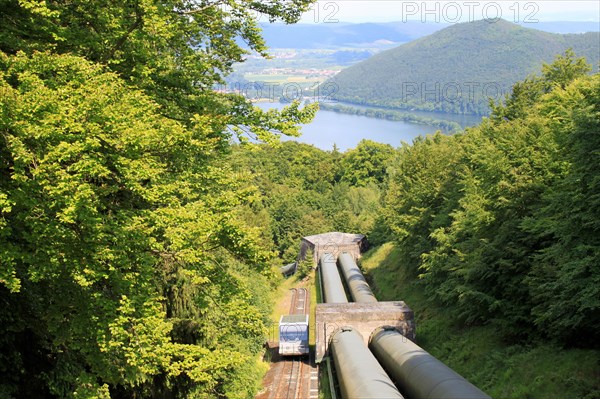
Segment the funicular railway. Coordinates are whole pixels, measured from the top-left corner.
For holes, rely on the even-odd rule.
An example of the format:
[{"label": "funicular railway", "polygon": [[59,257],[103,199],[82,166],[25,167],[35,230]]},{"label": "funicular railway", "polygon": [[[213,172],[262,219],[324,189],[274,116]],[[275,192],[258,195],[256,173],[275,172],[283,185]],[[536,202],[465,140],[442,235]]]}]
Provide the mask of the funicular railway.
[{"label": "funicular railway", "polygon": [[308,341],[308,315],[310,310],[309,291],[304,288],[292,288],[291,293],[291,301],[288,315],[282,316],[280,320],[279,343],[279,351],[280,359],[277,364],[277,371],[274,379],[275,385],[270,391],[269,399],[291,399],[310,398],[310,378],[311,372]]},{"label": "funicular railway", "polygon": [[308,290],[302,288],[298,289],[294,288],[291,291],[292,296],[289,314],[281,316],[279,323],[279,347],[278,351],[280,356],[302,356],[309,354],[309,321],[308,316],[309,310],[306,305],[308,301]]},{"label": "funicular railway", "polygon": [[[279,344],[277,353],[281,356],[272,369],[276,374],[269,390],[263,392],[256,399],[301,398],[318,399],[318,377],[313,361],[321,366],[330,366],[330,387],[335,399],[379,399],[388,398],[427,399],[489,399],[490,397],[413,342],[415,338],[414,313],[403,301],[379,302],[373,293],[356,262],[361,251],[348,251],[344,247],[338,251],[318,251],[318,291],[323,302],[316,305],[316,320],[312,321],[316,335],[316,348],[307,357],[308,345],[308,315],[310,311],[309,292],[303,288],[292,289],[289,313],[280,319]],[[327,243],[325,247],[335,249],[341,247]]]}]

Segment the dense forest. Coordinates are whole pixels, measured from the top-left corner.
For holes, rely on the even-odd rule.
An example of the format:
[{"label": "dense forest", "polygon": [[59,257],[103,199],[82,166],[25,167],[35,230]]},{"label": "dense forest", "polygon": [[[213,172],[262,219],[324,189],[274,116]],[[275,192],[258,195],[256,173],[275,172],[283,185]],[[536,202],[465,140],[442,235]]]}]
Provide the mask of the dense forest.
[{"label": "dense forest", "polygon": [[599,181],[600,75],[585,75],[592,68],[569,51],[550,65],[544,65],[541,75],[516,84],[505,104],[492,105],[492,114],[481,125],[454,136],[435,135],[401,148],[391,165],[384,207],[387,222],[403,254],[403,267],[422,277],[432,298],[444,304],[466,323],[493,323],[505,337],[522,338],[541,336],[569,345],[597,346],[600,323],[600,270],[596,267],[600,253],[600,242],[598,237]]},{"label": "dense forest", "polygon": [[462,326],[491,325],[507,340],[550,342],[561,347],[597,348],[600,328],[599,221],[600,75],[589,75],[590,66],[569,51],[541,69],[541,73],[516,84],[508,98],[491,106],[492,114],[479,126],[452,136],[436,134],[396,148],[366,140],[347,152],[325,151],[294,142],[279,143],[280,134],[293,135],[315,115],[316,105],[300,108],[297,102],[280,111],[260,111],[240,97],[211,90],[246,53],[236,40],[242,36],[255,51],[267,54],[256,23],[257,12],[291,24],[311,5],[306,0],[197,8],[178,2],[112,4],[11,1],[0,2],[0,259],[0,397],[171,398],[249,398],[256,391],[264,366],[259,359],[269,323],[278,266],[295,259],[301,236],[333,230],[364,233],[374,246],[393,241],[400,261],[389,271],[389,277],[408,273],[421,279],[429,302],[448,308]]},{"label": "dense forest", "polygon": [[354,231],[369,235],[372,242],[382,243],[385,235],[378,223],[383,182],[386,176],[386,165],[395,152],[392,146],[363,139],[357,147],[342,153],[336,150],[326,152],[309,145],[290,141],[275,146],[257,145],[235,147],[232,153],[232,164],[236,170],[249,173],[253,178],[247,183],[258,190],[257,200],[248,206],[245,213],[262,232],[265,247],[274,248],[283,262],[293,262],[297,259],[300,237],[331,231]]},{"label": "dense forest", "polygon": [[438,111],[451,113],[489,115],[488,97],[499,100],[509,93],[513,84],[539,71],[543,62],[550,63],[555,56],[571,47],[579,57],[584,57],[596,70],[600,59],[600,32],[590,32],[583,34],[556,34],[523,27],[504,20],[480,20],[471,22],[455,24],[429,35],[380,53],[366,60],[345,69],[327,82],[324,87],[335,85],[335,90],[328,89],[331,99],[352,103],[410,110]]},{"label": "dense forest", "polygon": [[227,161],[231,150],[231,139],[275,142],[280,134],[298,135],[298,124],[310,121],[317,107],[311,106],[299,111],[297,103],[280,112],[263,112],[239,96],[219,94],[211,90],[247,52],[237,40],[241,37],[253,51],[267,55],[257,22],[258,15],[292,24],[309,6],[309,0],[231,3],[229,7],[175,1],[110,3],[0,0],[0,260],[0,397],[32,398],[37,397],[200,397],[247,398],[254,394],[263,367],[258,362],[272,303],[268,287],[275,284],[273,251],[261,243],[257,229],[238,216],[244,204],[251,202],[252,193]]}]

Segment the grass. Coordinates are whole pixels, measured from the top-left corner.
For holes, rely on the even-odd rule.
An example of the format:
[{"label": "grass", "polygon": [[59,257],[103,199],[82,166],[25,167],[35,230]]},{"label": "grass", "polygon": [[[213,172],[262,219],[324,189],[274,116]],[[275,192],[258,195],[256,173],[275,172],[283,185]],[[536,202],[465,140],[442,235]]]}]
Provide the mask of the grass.
[{"label": "grass", "polygon": [[401,266],[401,253],[389,242],[366,253],[361,264],[379,300],[403,300],[414,310],[418,344],[494,398],[519,399],[545,399],[549,398],[582,399],[600,399],[600,351],[589,349],[565,349],[546,342],[528,344],[504,342],[491,326],[477,326],[465,327],[457,324],[444,310],[429,303],[423,289],[423,282],[411,277]]},{"label": "grass", "polygon": [[331,399],[331,395],[329,385],[329,378],[325,362],[323,362],[319,367],[319,399]]},{"label": "grass", "polygon": [[275,305],[271,314],[271,318],[272,324],[269,335],[269,340],[274,341],[279,341],[279,331],[278,326],[281,315],[285,315],[289,313],[289,303],[290,289],[294,287],[297,283],[296,278],[292,277],[283,280],[283,281],[279,286],[274,294],[274,301]]},{"label": "grass", "polygon": [[319,367],[319,399],[329,399],[340,398],[339,394],[332,394],[332,390],[331,383],[330,374],[329,368],[333,369],[333,364],[329,360],[329,358],[324,358]]}]

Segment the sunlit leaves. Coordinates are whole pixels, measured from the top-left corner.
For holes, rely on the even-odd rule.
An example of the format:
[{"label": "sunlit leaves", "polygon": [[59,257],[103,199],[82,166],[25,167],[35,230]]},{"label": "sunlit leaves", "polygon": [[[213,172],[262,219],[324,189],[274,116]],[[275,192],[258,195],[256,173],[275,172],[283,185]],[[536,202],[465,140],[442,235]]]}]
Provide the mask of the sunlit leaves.
[{"label": "sunlit leaves", "polygon": [[[2,164],[0,206],[1,275],[2,295],[19,292],[15,299],[28,310],[11,327],[18,333],[27,326],[35,340],[28,344],[54,355],[44,371],[48,389],[58,397],[74,393],[103,397],[109,389],[143,390],[155,383],[157,375],[201,392],[217,392],[224,378],[236,379],[236,372],[253,359],[265,330],[266,304],[252,304],[260,294],[244,287],[251,271],[245,266],[235,270],[236,262],[249,262],[256,271],[264,271],[272,253],[257,244],[256,232],[235,218],[237,208],[252,195],[222,161],[221,141],[212,139],[215,131],[224,127],[220,120],[198,115],[187,126],[159,115],[159,106],[142,92],[128,87],[119,77],[78,57],[38,53],[31,57],[21,54],[13,57],[2,55],[1,88],[7,95],[1,103],[1,142]],[[212,336],[208,332],[214,325],[211,320],[223,320],[227,328]],[[186,338],[179,334],[184,323],[194,326]],[[230,347],[228,339],[244,338],[236,347]],[[222,306],[211,310],[215,303],[204,303],[204,295]],[[170,289],[172,283],[191,288],[184,290]],[[18,353],[23,348],[4,348]]]},{"label": "sunlit leaves", "polygon": [[[312,120],[317,106],[300,109],[298,103],[280,112],[262,112],[241,96],[216,93],[213,88],[249,50],[267,55],[257,20],[262,16],[294,23],[309,6],[310,0],[257,2],[170,2],[138,1],[114,4],[23,0],[7,0],[0,3],[0,169],[0,299],[14,307],[1,315],[12,335],[0,341],[0,350],[10,354],[0,370],[8,370],[13,385],[0,385],[0,392],[18,392],[23,397],[48,395],[105,398],[111,395],[148,397],[168,389],[181,396],[243,397],[253,390],[256,372],[250,373],[269,314],[268,292],[263,289],[272,252],[259,242],[261,233],[238,218],[241,209],[255,194],[224,162],[233,130],[275,144],[281,134],[298,135],[298,124]],[[261,289],[247,287],[251,280],[261,281]],[[30,336],[26,345],[17,337]]]},{"label": "sunlit leaves", "polygon": [[363,140],[353,149],[348,151],[343,158],[341,168],[343,172],[341,180],[356,186],[364,186],[370,183],[381,184],[385,181],[388,163],[393,155],[393,149],[390,145],[378,143],[370,140]]}]

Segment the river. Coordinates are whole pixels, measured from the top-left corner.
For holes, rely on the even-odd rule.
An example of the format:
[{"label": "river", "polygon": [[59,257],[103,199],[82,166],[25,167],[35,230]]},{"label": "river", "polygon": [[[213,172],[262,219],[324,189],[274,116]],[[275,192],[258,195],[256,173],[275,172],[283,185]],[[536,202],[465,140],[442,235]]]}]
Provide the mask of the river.
[{"label": "river", "polygon": [[[402,142],[411,143],[417,136],[434,133],[438,128],[430,126],[398,121],[393,121],[354,115],[350,115],[323,110],[319,110],[312,123],[302,126],[302,137],[294,138],[282,137],[282,140],[295,140],[312,145],[324,150],[331,150],[335,144],[341,152],[354,147],[363,139],[367,139],[382,143],[386,143],[396,147],[400,146]],[[277,102],[266,102],[255,104],[263,109],[276,108],[281,109],[284,105]],[[443,114],[418,112],[422,115],[438,119],[449,119]],[[469,125],[473,124],[474,120],[469,120]]]}]

